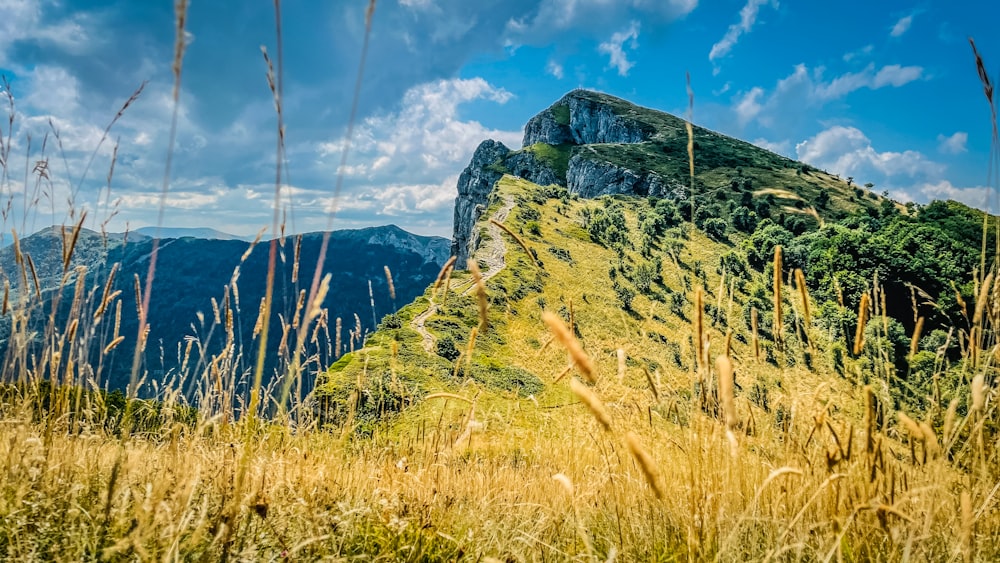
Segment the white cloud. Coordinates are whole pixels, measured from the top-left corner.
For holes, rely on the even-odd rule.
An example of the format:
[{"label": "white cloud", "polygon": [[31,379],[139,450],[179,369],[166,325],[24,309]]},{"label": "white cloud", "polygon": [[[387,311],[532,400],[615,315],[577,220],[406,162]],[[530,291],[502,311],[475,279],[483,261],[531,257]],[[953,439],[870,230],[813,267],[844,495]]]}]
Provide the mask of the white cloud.
[{"label": "white cloud", "polygon": [[903,66],[896,64],[882,67],[872,80],[870,86],[873,90],[887,86],[899,87],[913,81],[920,79],[923,75],[923,68],[918,66]]},{"label": "white cloud", "polygon": [[946,169],[943,165],[929,160],[920,152],[909,150],[898,152],[887,151],[883,152],[876,151],[868,137],[856,127],[837,126],[828,128],[811,138],[796,145],[796,152],[798,159],[836,174],[861,178],[877,175],[887,178],[899,178],[940,177]]},{"label": "white cloud", "polygon": [[603,33],[608,29],[635,19],[650,23],[658,21],[668,22],[684,17],[697,7],[699,0],[541,0],[537,9],[522,17],[509,19],[505,31],[509,42],[516,44],[533,44],[548,43],[554,35],[569,29],[595,35]]},{"label": "white cloud", "polygon": [[[985,186],[963,187],[954,186],[950,181],[945,180],[941,180],[933,183],[925,183],[917,187],[917,191],[928,199],[950,199],[964,203],[968,205],[982,209],[988,209],[989,199],[993,192],[990,188]],[[997,212],[994,208],[993,213]]]},{"label": "white cloud", "polygon": [[64,68],[44,65],[39,65],[27,74],[28,90],[23,102],[34,111],[42,113],[50,113],[64,116],[76,112],[79,108],[80,93],[77,79]]},{"label": "white cloud", "polygon": [[763,89],[758,87],[754,87],[741,98],[734,108],[737,114],[741,126],[753,120],[763,109],[760,100],[764,93]]},{"label": "white cloud", "polygon": [[636,64],[629,61],[625,52],[625,47],[626,43],[630,49],[634,50],[637,46],[637,41],[639,33],[639,23],[633,20],[627,29],[613,34],[609,41],[601,43],[598,47],[599,52],[609,55],[609,66],[615,68],[620,76],[627,76],[629,71]]},{"label": "white cloud", "polygon": [[791,150],[792,146],[791,141],[787,140],[773,142],[763,138],[757,138],[751,142],[754,145],[777,154],[788,156],[792,154]]},{"label": "white cloud", "polygon": [[[512,98],[510,93],[479,78],[434,81],[411,88],[405,95],[398,111],[369,117],[358,128],[347,166],[341,171],[352,178],[340,201],[335,202],[329,197],[320,197],[323,209],[353,210],[391,216],[446,213],[455,199],[458,174],[467,164],[479,143],[488,138],[496,139],[513,148],[519,148],[522,132],[491,129],[476,121],[463,119],[460,114],[462,104],[477,101],[487,101],[502,105]],[[313,148],[316,165],[335,173],[343,145],[342,140],[317,143]]]},{"label": "white cloud", "polygon": [[938,144],[938,150],[943,153],[950,154],[958,154],[967,152],[968,133],[959,131],[949,136],[939,134],[937,138]]},{"label": "white cloud", "polygon": [[0,14],[4,14],[0,21],[0,64],[6,64],[10,62],[6,57],[12,45],[19,42],[31,42],[46,46],[51,46],[73,54],[85,54],[97,39],[86,33],[87,21],[93,17],[85,14],[79,14],[69,19],[53,19],[45,11],[46,4],[53,3],[36,0],[0,0]]},{"label": "white cloud", "polygon": [[[993,190],[985,186],[956,186],[948,177],[948,168],[943,164],[932,160],[920,152],[911,150],[897,151],[879,151],[874,148],[871,141],[862,131],[854,127],[834,126],[795,146],[798,159],[843,177],[854,176],[856,185],[873,182],[879,191],[888,191],[893,199],[900,201],[925,202],[934,199],[951,199],[986,210]],[[941,137],[947,140],[960,135],[956,134],[951,137]]]},{"label": "white cloud", "polygon": [[777,9],[777,2],[770,0],[748,0],[747,4],[740,10],[740,20],[737,24],[730,25],[726,33],[723,38],[713,45],[709,54],[709,59],[713,61],[728,54],[736,44],[742,34],[750,32],[756,22],[759,12],[761,6],[769,3]]},{"label": "white cloud", "polygon": [[893,25],[890,31],[890,37],[900,37],[908,31],[912,24],[913,18],[912,14],[901,18]]},{"label": "white cloud", "polygon": [[849,62],[857,58],[866,57],[871,54],[875,45],[869,44],[860,49],[844,54],[842,58],[843,58],[844,62]]},{"label": "white cloud", "polygon": [[554,77],[559,80],[562,80],[564,77],[564,67],[560,64],[552,60],[547,63],[546,72]]},{"label": "white cloud", "polygon": [[821,106],[832,101],[841,99],[858,90],[866,88],[874,90],[887,87],[899,87],[924,77],[924,68],[916,66],[887,65],[877,69],[874,63],[870,63],[863,69],[856,72],[847,72],[828,80],[824,79],[825,68],[821,67],[811,69],[803,64],[796,65],[794,71],[786,77],[779,80],[772,91],[766,96],[761,88],[755,87],[746,94],[733,100],[733,110],[742,125],[754,119],[766,126],[775,126],[788,117],[790,108],[801,109],[808,106]]},{"label": "white cloud", "polygon": [[433,0],[399,0],[400,5],[404,6],[411,9],[426,9],[434,5]]}]

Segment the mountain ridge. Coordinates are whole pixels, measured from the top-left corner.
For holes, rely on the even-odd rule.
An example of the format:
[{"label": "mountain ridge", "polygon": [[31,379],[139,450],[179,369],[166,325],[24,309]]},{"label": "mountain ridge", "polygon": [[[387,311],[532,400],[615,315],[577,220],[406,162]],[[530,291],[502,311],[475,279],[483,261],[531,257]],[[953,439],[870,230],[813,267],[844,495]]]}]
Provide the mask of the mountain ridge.
[{"label": "mountain ridge", "polygon": [[[493,185],[505,172],[541,185],[553,184],[565,187],[569,193],[591,198],[618,193],[690,202],[692,186],[697,207],[707,207],[713,203],[706,195],[728,190],[719,201],[742,196],[747,191],[740,206],[750,208],[760,189],[771,190],[768,209],[753,209],[760,217],[776,219],[792,212],[801,221],[811,221],[806,210],[811,207],[816,224],[856,209],[875,206],[883,198],[812,167],[743,141],[694,125],[695,185],[689,177],[686,121],[663,111],[646,108],[604,93],[579,89],[570,92],[527,121],[521,149],[515,151],[494,140],[482,141],[458,181],[452,251],[462,268],[478,241],[473,226],[488,202]],[[812,205],[818,199],[824,205]]]}]

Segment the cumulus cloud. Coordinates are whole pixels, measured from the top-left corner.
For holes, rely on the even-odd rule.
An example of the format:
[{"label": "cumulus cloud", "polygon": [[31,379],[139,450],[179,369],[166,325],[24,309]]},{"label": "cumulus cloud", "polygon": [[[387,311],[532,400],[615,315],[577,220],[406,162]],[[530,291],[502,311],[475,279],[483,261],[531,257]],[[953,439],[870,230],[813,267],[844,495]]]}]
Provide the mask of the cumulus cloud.
[{"label": "cumulus cloud", "polygon": [[792,146],[791,141],[787,140],[773,142],[763,138],[758,138],[752,141],[754,145],[777,154],[788,156],[792,154],[791,150]]},{"label": "cumulus cloud", "polygon": [[[924,183],[916,188],[927,199],[949,199],[961,202],[967,205],[984,209],[989,209],[989,199],[994,192],[988,187],[984,186],[958,187],[947,180],[939,180],[941,181]],[[991,211],[996,213],[996,208]]]},{"label": "cumulus cloud", "polygon": [[[443,223],[448,220],[455,196],[458,173],[466,166],[478,144],[489,137],[515,148],[519,146],[522,132],[491,129],[474,120],[462,119],[460,108],[464,103],[484,101],[502,105],[512,98],[509,92],[480,78],[434,81],[411,88],[405,95],[398,110],[366,118],[359,128],[348,166],[343,171],[353,177],[342,201],[324,200],[326,209],[354,209],[387,216],[427,215],[435,217]],[[343,143],[338,140],[316,144],[315,151],[317,166],[326,167],[338,162]]]},{"label": "cumulus cloud", "polygon": [[906,33],[910,28],[912,24],[914,16],[912,14],[901,18],[890,28],[890,37],[899,37]]},{"label": "cumulus cloud", "polygon": [[766,4],[770,4],[777,9],[777,1],[773,0],[748,0],[747,4],[740,10],[740,22],[730,25],[725,35],[716,43],[712,47],[709,54],[709,59],[712,61],[725,56],[729,53],[739,40],[740,36],[751,31],[756,22],[759,12],[760,7]]},{"label": "cumulus cloud", "polygon": [[760,104],[760,100],[764,93],[763,89],[758,87],[754,87],[740,98],[734,108],[741,126],[755,119],[764,107]]},{"label": "cumulus cloud", "polygon": [[601,43],[598,47],[598,51],[609,56],[609,66],[616,69],[620,76],[627,76],[629,71],[635,64],[628,60],[625,50],[626,46],[630,49],[634,50],[637,46],[637,41],[639,33],[639,25],[637,21],[632,21],[627,29],[613,34],[609,41]]},{"label": "cumulus cloud", "polygon": [[928,176],[939,176],[945,172],[945,166],[930,160],[918,151],[907,150],[902,152],[879,152],[873,147],[870,139],[860,129],[838,125],[828,128],[811,138],[796,145],[796,152],[798,159],[831,172],[846,176],[850,175],[859,178],[872,175],[897,178],[902,177],[914,178]]},{"label": "cumulus cloud", "polygon": [[949,136],[939,134],[937,138],[939,151],[946,154],[958,154],[967,152],[968,133],[959,131]]},{"label": "cumulus cloud", "polygon": [[510,18],[505,27],[506,39],[515,44],[549,44],[556,35],[572,28],[575,32],[596,36],[603,34],[606,29],[625,24],[635,19],[649,24],[669,23],[685,16],[697,7],[699,0],[541,0],[535,8],[524,14]]},{"label": "cumulus cloud", "polygon": [[55,6],[54,2],[35,0],[3,0],[0,4],[0,10],[4,16],[0,21],[0,64],[7,64],[11,62],[8,58],[12,46],[17,43],[24,43],[37,46],[52,47],[77,54],[85,53],[97,38],[87,32],[86,27],[93,16],[89,14],[78,14],[71,17],[59,17],[51,14],[49,8]]},{"label": "cumulus cloud", "polygon": [[918,151],[911,150],[895,151],[878,151],[869,138],[856,127],[832,126],[795,146],[797,159],[844,177],[853,176],[857,184],[872,182],[881,190],[889,191],[893,198],[902,201],[925,202],[932,199],[953,199],[985,210],[992,190],[984,186],[957,187],[948,177],[948,168],[943,164],[932,160]]},{"label": "cumulus cloud", "polygon": [[779,80],[769,94],[759,87],[753,88],[745,94],[734,99],[732,109],[742,126],[754,119],[766,126],[771,127],[777,125],[783,118],[787,119],[789,108],[818,107],[835,100],[841,99],[858,90],[865,88],[875,90],[887,87],[900,87],[924,77],[924,68],[917,66],[903,66],[895,64],[878,67],[872,62],[858,72],[847,72],[828,79],[824,78],[825,70],[822,66],[811,69],[803,64],[796,65],[791,74]]}]

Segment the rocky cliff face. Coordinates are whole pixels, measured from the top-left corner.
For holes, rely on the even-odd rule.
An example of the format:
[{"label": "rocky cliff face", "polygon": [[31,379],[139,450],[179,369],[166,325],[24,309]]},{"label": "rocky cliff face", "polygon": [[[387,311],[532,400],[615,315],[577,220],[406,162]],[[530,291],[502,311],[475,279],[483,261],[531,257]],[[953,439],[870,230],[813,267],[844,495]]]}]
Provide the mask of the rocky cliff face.
[{"label": "rocky cliff face", "polygon": [[[487,203],[495,182],[508,173],[541,185],[558,184],[583,197],[589,198],[612,194],[628,194],[667,197],[683,197],[683,186],[674,186],[654,172],[635,171],[586,153],[585,144],[631,144],[649,142],[656,129],[636,118],[638,108],[622,100],[590,91],[575,90],[529,120],[525,127],[522,150],[513,152],[499,142],[487,140],[478,147],[469,165],[460,176],[455,207],[452,254],[456,256],[458,268],[464,268],[479,239],[474,227]],[[538,143],[552,146],[550,151],[538,152]],[[573,155],[566,164],[569,147]]]},{"label": "rocky cliff face", "polygon": [[460,269],[464,269],[470,254],[470,248],[474,249],[478,241],[478,233],[474,232],[474,225],[485,208],[494,185],[503,175],[503,159],[510,154],[511,150],[498,141],[486,140],[478,146],[469,165],[465,168],[458,180],[458,194],[455,205],[454,222],[454,235],[451,248],[451,254],[457,257],[456,266]]},{"label": "rocky cliff face", "polygon": [[652,133],[650,128],[627,116],[620,115],[597,94],[582,90],[575,90],[565,96],[555,104],[534,117],[526,124],[523,145],[526,147],[539,142],[555,145],[563,144],[626,143],[636,143],[648,140]]},{"label": "rocky cliff face", "polygon": [[511,174],[542,186],[553,184],[566,186],[567,179],[558,175],[555,170],[530,151],[517,151],[509,154],[503,161],[503,165]]},{"label": "rocky cliff face", "polygon": [[656,173],[640,174],[604,161],[594,160],[579,152],[570,160],[567,175],[567,186],[569,191],[585,198],[594,198],[605,195],[621,194],[664,197],[668,196],[672,191]]}]

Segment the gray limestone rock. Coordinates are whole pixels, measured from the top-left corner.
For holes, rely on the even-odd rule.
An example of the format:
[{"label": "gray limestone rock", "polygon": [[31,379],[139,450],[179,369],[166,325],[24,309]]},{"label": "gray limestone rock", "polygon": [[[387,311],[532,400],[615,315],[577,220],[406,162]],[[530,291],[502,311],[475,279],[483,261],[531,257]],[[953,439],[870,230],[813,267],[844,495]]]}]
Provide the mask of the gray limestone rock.
[{"label": "gray limestone rock", "polygon": [[594,198],[606,195],[622,194],[683,199],[685,191],[683,185],[669,185],[658,175],[652,172],[641,174],[605,161],[590,159],[585,152],[581,151],[570,159],[567,174],[567,187],[569,192],[576,194],[583,198]]},{"label": "gray limestone rock", "polygon": [[550,107],[532,118],[526,125],[523,140],[524,147],[540,142],[556,145],[567,143],[578,144],[607,143],[636,143],[648,140],[652,132],[641,124],[627,116],[619,115],[612,106],[600,99],[596,94],[582,90],[574,90]]},{"label": "gray limestone rock", "polygon": [[457,257],[456,268],[464,269],[472,250],[477,246],[478,237],[474,230],[474,226],[482,211],[487,205],[489,196],[496,182],[503,176],[504,170],[503,159],[510,153],[510,149],[498,141],[485,140],[477,148],[470,163],[461,174],[458,181],[458,194],[455,205],[453,237],[451,251],[452,255]]}]

